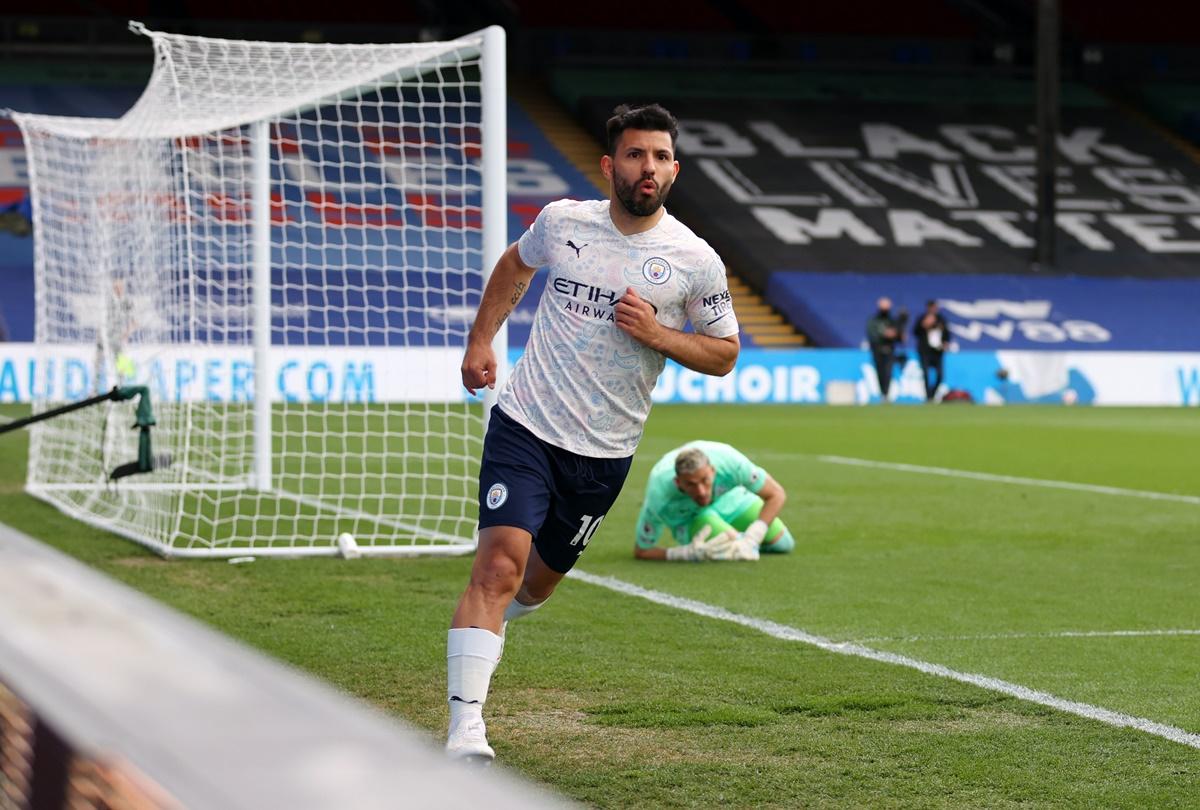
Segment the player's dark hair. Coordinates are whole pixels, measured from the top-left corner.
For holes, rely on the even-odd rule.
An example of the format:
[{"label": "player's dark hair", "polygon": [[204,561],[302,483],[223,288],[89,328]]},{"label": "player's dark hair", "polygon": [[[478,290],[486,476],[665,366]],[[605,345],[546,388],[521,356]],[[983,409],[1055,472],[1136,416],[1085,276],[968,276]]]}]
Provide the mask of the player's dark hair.
[{"label": "player's dark hair", "polygon": [[634,107],[624,104],[616,107],[606,124],[607,144],[607,154],[611,156],[621,134],[628,129],[666,132],[670,135],[672,148],[674,150],[677,137],[677,120],[670,112],[657,103]]}]

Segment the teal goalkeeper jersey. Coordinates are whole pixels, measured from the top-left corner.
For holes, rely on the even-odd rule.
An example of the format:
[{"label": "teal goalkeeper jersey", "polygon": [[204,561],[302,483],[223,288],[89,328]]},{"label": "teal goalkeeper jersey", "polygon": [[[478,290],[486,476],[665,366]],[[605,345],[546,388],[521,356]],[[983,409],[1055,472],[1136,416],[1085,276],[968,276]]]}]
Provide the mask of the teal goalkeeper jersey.
[{"label": "teal goalkeeper jersey", "polygon": [[688,527],[701,508],[675,485],[675,460],[678,453],[688,447],[697,447],[706,454],[715,471],[713,502],[738,486],[756,494],[762,489],[767,477],[766,472],[729,444],[706,441],[694,441],[668,452],[653,467],[647,483],[646,494],[638,521],[636,541],[640,548],[651,548],[657,545],[664,528],[670,529],[676,541],[682,544],[690,543]]}]

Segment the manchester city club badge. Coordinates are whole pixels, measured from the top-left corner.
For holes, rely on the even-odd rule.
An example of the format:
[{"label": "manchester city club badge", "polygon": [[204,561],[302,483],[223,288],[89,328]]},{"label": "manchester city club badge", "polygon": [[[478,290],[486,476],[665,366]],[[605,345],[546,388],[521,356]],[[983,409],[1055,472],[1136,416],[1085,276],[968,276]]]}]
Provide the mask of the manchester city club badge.
[{"label": "manchester city club badge", "polygon": [[660,285],[666,282],[670,277],[672,269],[670,264],[663,258],[655,257],[649,259],[643,264],[642,271],[644,278],[652,284]]},{"label": "manchester city club badge", "polygon": [[495,510],[505,503],[509,494],[506,486],[502,483],[494,483],[488,490],[486,498],[486,504],[489,509]]}]

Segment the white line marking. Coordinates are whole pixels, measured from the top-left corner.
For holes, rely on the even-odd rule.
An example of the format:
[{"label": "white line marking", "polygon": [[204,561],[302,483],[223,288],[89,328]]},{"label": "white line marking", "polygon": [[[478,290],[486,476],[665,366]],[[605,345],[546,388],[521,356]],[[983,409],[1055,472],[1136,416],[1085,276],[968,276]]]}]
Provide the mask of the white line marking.
[{"label": "white line marking", "polygon": [[945,468],[826,455],[819,455],[817,460],[837,464],[938,475],[1000,483],[1061,489],[1093,493],[1133,497],[1200,505],[1200,496],[1148,491],[1062,481],[993,474]]},{"label": "white line marking", "polygon": [[857,643],[944,641],[959,641],[1025,639],[1084,638],[1117,637],[1158,637],[1181,636],[1200,636],[1200,629],[1161,629],[1157,630],[1070,631],[1039,633],[1013,633],[941,636],[870,637],[853,640]]},{"label": "white line marking", "polygon": [[593,575],[577,569],[568,573],[570,577],[617,592],[706,617],[734,623],[783,640],[805,643],[827,651],[912,668],[921,672],[969,684],[1117,727],[1128,727],[1200,750],[1200,735],[1175,727],[1084,703],[1069,700],[984,675],[961,672],[906,656],[872,649],[853,642],[837,642],[788,626],[739,614],[717,606],[644,588],[612,577]]}]

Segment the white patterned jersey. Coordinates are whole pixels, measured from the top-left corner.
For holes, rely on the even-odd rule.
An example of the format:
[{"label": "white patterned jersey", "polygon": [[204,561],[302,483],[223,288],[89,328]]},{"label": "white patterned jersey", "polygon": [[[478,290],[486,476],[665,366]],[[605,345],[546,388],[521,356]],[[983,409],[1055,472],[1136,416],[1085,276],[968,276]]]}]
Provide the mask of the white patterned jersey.
[{"label": "white patterned jersey", "polygon": [[722,262],[713,249],[667,212],[651,230],[625,237],[611,222],[608,200],[583,202],[564,200],[548,204],[517,243],[521,259],[530,267],[547,268],[549,275],[533,321],[528,343],[498,398],[499,407],[541,439],[578,455],[606,458],[627,457],[636,451],[651,404],[651,392],[665,364],[664,356],[629,337],[615,324],[615,305],[630,287],[655,307],[660,324],[679,330],[690,320],[695,333],[724,339],[739,332]]}]

